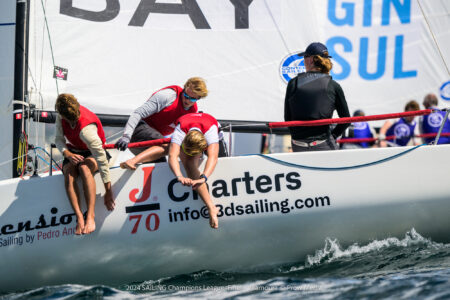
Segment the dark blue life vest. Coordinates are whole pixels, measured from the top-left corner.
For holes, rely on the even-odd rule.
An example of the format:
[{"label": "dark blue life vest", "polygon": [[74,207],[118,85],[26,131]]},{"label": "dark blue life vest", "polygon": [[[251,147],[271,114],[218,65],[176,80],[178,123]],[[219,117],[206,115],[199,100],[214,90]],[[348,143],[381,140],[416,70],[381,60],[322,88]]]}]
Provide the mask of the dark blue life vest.
[{"label": "dark blue life vest", "polygon": [[[354,138],[373,138],[373,136],[368,123],[366,122],[360,122],[356,123],[352,123],[353,134]],[[365,148],[369,147],[369,143],[367,142],[361,142],[363,143],[358,143],[361,147]]]},{"label": "dark blue life vest", "polygon": [[400,146],[406,146],[410,140],[414,135],[414,131],[416,124],[416,120],[411,123],[406,122],[402,117],[400,120],[399,120],[390,127],[387,131],[386,136],[395,136],[394,143]]},{"label": "dark blue life vest", "polygon": [[[422,131],[424,134],[429,133],[438,133],[438,132],[446,113],[443,111],[437,111],[423,117],[422,127]],[[449,119],[445,122],[442,133],[450,133],[450,115]],[[450,136],[448,137],[440,137],[438,143],[439,144],[450,144]],[[434,141],[434,137],[429,138],[425,138],[426,143],[430,143]]]}]

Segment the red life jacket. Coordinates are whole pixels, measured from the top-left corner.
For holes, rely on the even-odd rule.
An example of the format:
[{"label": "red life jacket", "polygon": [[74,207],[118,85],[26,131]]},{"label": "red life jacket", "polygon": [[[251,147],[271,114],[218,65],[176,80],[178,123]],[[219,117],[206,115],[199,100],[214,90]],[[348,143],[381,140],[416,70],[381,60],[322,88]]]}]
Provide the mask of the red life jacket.
[{"label": "red life jacket", "polygon": [[196,103],[187,110],[183,107],[182,98],[182,94],[183,88],[173,85],[175,86],[169,86],[159,90],[152,95],[162,90],[167,89],[172,89],[177,93],[177,97],[173,103],[159,112],[151,115],[143,120],[151,127],[155,129],[160,132],[164,137],[173,133],[175,127],[175,123],[177,119],[184,115],[197,112],[197,105]]},{"label": "red life jacket", "polygon": [[204,135],[214,124],[218,129],[218,123],[216,119],[212,116],[206,113],[193,113],[185,115],[179,118],[176,125],[180,124],[180,129],[187,134],[191,128],[198,128]]},{"label": "red life jacket", "polygon": [[62,119],[62,126],[64,135],[69,143],[66,145],[70,148],[76,150],[88,150],[87,145],[81,140],[79,136],[82,129],[88,125],[95,123],[97,127],[97,133],[101,140],[103,145],[105,144],[106,140],[104,131],[101,123],[97,116],[92,112],[83,106],[80,105],[80,117],[75,127],[73,129],[70,125],[66,120]]}]

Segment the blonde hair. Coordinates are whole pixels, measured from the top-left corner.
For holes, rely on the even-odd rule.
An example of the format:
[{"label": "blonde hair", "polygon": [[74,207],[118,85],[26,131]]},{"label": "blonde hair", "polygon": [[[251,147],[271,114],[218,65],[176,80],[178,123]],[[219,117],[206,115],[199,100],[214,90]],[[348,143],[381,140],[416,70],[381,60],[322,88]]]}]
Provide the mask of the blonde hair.
[{"label": "blonde hair", "polygon": [[205,81],[202,78],[198,77],[193,77],[188,79],[184,86],[184,90],[188,88],[198,96],[202,98],[206,97],[208,94],[208,92]]},{"label": "blonde hair", "polygon": [[182,148],[185,153],[190,156],[195,156],[203,152],[207,147],[207,142],[203,134],[199,131],[195,130],[192,130],[188,132],[188,133],[185,137],[182,144]]},{"label": "blonde hair", "polygon": [[55,105],[55,110],[62,116],[66,119],[70,121],[76,121],[79,119],[80,115],[80,105],[74,95],[70,94],[63,94],[65,93],[58,95]]},{"label": "blonde hair", "polygon": [[[328,57],[324,57],[320,55],[314,55],[313,58],[313,63],[315,67],[315,68],[319,69],[321,73],[329,74],[329,73],[331,70],[333,65],[331,61]],[[328,51],[324,51],[323,55],[325,56],[329,56]]]}]

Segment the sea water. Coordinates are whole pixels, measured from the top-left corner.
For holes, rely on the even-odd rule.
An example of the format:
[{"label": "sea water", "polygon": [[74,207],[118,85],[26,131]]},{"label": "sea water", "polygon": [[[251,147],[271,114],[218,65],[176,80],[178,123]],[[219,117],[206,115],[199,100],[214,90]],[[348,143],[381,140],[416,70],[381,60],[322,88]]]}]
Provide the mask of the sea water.
[{"label": "sea water", "polygon": [[402,239],[392,237],[381,240],[376,240],[364,245],[355,244],[345,248],[341,247],[338,240],[329,238],[324,241],[324,246],[308,256],[305,260],[283,265],[271,266],[256,270],[247,270],[236,272],[217,272],[213,270],[201,270],[197,272],[141,282],[125,282],[118,286],[108,286],[104,285],[88,286],[71,284],[56,286],[46,286],[31,290],[0,295],[0,299],[102,299],[132,299],[163,298],[226,299],[231,298],[246,299],[263,298],[298,299],[450,299],[450,244],[438,243],[423,237],[412,228]]}]

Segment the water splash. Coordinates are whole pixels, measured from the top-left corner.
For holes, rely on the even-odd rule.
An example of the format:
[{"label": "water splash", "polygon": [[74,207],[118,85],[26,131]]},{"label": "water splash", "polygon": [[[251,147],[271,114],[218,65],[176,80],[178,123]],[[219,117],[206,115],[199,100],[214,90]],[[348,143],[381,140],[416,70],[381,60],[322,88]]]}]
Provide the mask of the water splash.
[{"label": "water splash", "polygon": [[400,247],[404,248],[414,246],[419,246],[424,248],[439,249],[447,246],[443,244],[434,242],[429,239],[422,237],[413,227],[410,231],[406,232],[405,237],[400,240],[394,237],[390,237],[382,240],[375,240],[364,246],[360,246],[356,243],[350,246],[346,249],[342,249],[337,239],[326,238],[324,248],[316,251],[314,255],[308,255],[305,262],[305,266],[309,267],[321,264],[327,262],[332,262],[341,258],[351,257],[356,254],[362,254],[371,252],[375,252],[392,247]]}]

